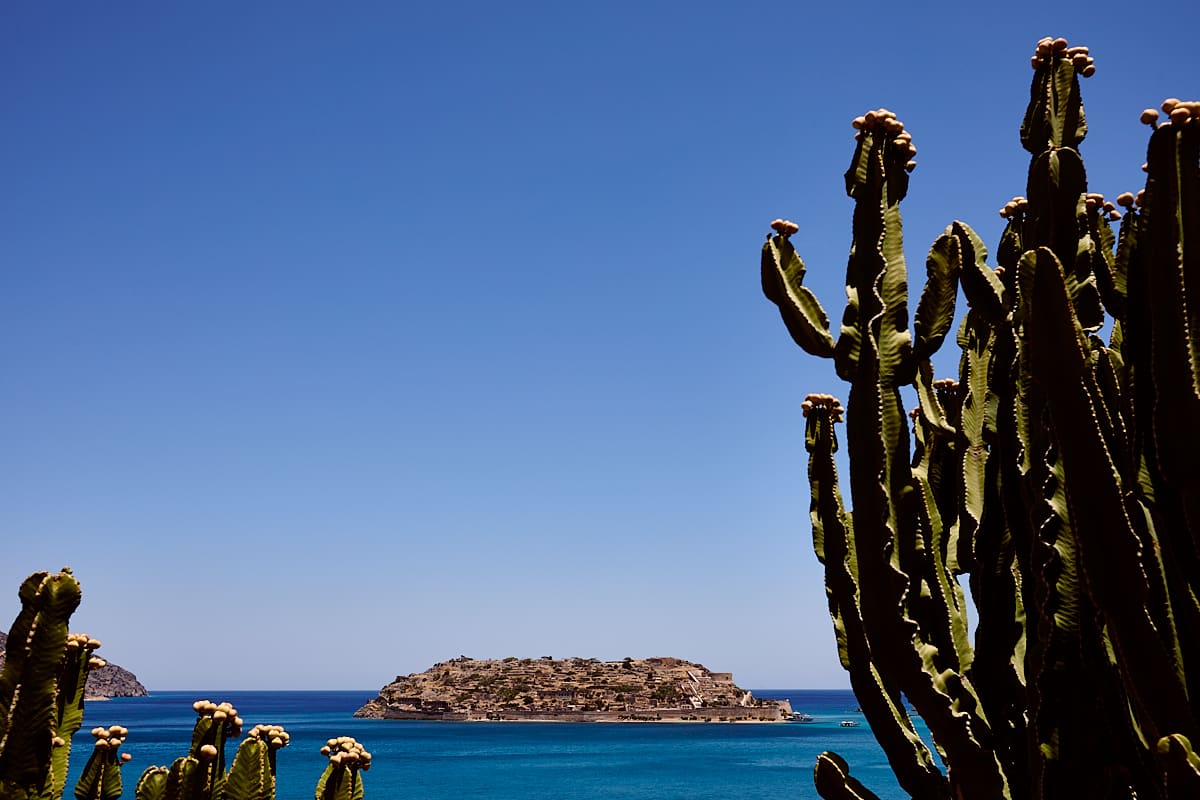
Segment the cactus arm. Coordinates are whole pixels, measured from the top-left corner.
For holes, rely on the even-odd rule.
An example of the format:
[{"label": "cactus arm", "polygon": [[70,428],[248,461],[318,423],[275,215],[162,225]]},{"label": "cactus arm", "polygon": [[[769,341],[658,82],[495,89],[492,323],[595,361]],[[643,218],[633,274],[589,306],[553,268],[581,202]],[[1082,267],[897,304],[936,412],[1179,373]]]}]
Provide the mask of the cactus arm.
[{"label": "cactus arm", "polygon": [[153,766],[146,769],[140,777],[135,787],[135,800],[164,800],[170,769],[160,766]]},{"label": "cactus arm", "polygon": [[961,257],[961,278],[964,294],[970,307],[992,324],[1004,321],[1008,311],[1009,301],[1003,284],[998,276],[986,265],[987,249],[974,230],[964,223],[956,220],[949,229],[959,242]]},{"label": "cactus arm", "polygon": [[1196,797],[1200,795],[1200,757],[1194,751],[1189,740],[1182,735],[1174,734],[1159,739],[1156,749],[1167,795],[1172,798]]},{"label": "cactus arm", "polygon": [[1031,97],[1021,128],[1021,141],[1024,148],[1035,156],[1051,147],[1077,147],[1086,135],[1087,128],[1076,71],[1070,59],[1046,59],[1037,66],[1031,88]]},{"label": "cactus arm", "polygon": [[945,780],[936,766],[931,754],[916,732],[896,692],[885,687],[884,678],[875,667],[858,604],[858,558],[851,533],[852,518],[845,510],[838,486],[837,471],[833,455],[838,446],[833,426],[842,413],[836,399],[825,395],[811,395],[805,400],[806,448],[809,452],[810,512],[816,554],[826,570],[827,597],[836,635],[841,663],[849,673],[852,687],[899,781],[917,796],[945,796]]},{"label": "cactus arm", "polygon": [[786,235],[775,235],[764,244],[762,255],[762,286],[765,296],[778,306],[782,318],[794,341],[807,352],[818,357],[833,357],[834,343],[827,314],[811,291],[802,285],[806,268]]},{"label": "cactus arm", "polygon": [[1064,270],[1050,249],[1040,248],[1023,258],[1021,281],[1031,286],[1025,295],[1033,306],[1027,316],[1031,369],[1046,389],[1054,436],[1066,473],[1074,477],[1066,481],[1066,498],[1072,528],[1090,531],[1092,538],[1081,540],[1081,559],[1091,597],[1110,627],[1120,668],[1134,696],[1139,724],[1153,740],[1166,733],[1179,733],[1194,739],[1196,726],[1183,687],[1182,671],[1164,640],[1173,638],[1174,632],[1157,631],[1146,608],[1149,592],[1138,538],[1123,500],[1126,495],[1117,469],[1098,430],[1095,378],[1088,368],[1088,342],[1072,310]]},{"label": "cactus arm", "polygon": [[919,300],[913,322],[914,332],[914,357],[920,361],[924,361],[937,352],[952,324],[955,311],[959,277],[962,270],[962,261],[959,241],[948,228],[932,245],[926,260],[926,283]]},{"label": "cactus arm", "polygon": [[0,791],[12,786],[40,792],[50,779],[52,762],[52,746],[58,717],[56,680],[65,658],[68,620],[82,599],[79,584],[68,570],[58,574],[36,573],[25,580],[19,590],[22,608],[10,631],[5,667],[0,676]]},{"label": "cactus arm", "polygon": [[975,653],[971,644],[964,598],[961,588],[954,579],[949,563],[956,560],[951,543],[952,533],[944,528],[944,521],[939,510],[930,474],[934,467],[934,462],[947,448],[932,431],[928,431],[919,415],[913,428],[918,441],[917,456],[913,469],[915,489],[911,496],[916,519],[914,527],[922,535],[924,554],[930,561],[925,570],[925,590],[920,594],[928,596],[931,619],[922,622],[921,627],[949,668],[961,673],[970,670]]},{"label": "cactus arm", "polygon": [[1200,132],[1195,119],[1185,125],[1162,125],[1151,137],[1148,153],[1147,207],[1143,213],[1143,244],[1147,251],[1146,278],[1151,309],[1152,364],[1155,399],[1152,422],[1157,466],[1164,482],[1183,497],[1189,529],[1200,532],[1200,448],[1195,447],[1200,438],[1200,237],[1192,235],[1200,229],[1200,179],[1197,175],[1197,162],[1200,155]]},{"label": "cactus arm", "polygon": [[951,436],[955,435],[956,430],[949,418],[948,413],[936,391],[932,363],[926,359],[918,362],[914,384],[916,388],[921,415],[926,424],[937,429],[943,433]]},{"label": "cactus arm", "polygon": [[239,746],[226,782],[226,800],[273,800],[275,788],[275,782],[270,763],[270,748],[266,742],[248,738]]},{"label": "cactus arm", "polygon": [[989,384],[994,337],[994,329],[985,323],[983,316],[972,308],[964,318],[959,335],[959,343],[963,350],[962,372],[960,385],[964,390],[961,412],[961,431],[965,440],[962,467],[962,504],[959,517],[958,550],[962,557],[963,569],[973,565],[974,538],[983,517],[990,443],[995,426],[996,400]]},{"label": "cactus arm", "polygon": [[826,800],[880,800],[877,796],[852,777],[847,762],[835,753],[827,751],[819,754],[814,770],[814,781],[819,795]]},{"label": "cactus arm", "polygon": [[318,780],[315,792],[315,800],[362,800],[363,794],[363,785],[357,770],[351,770],[329,764]]},{"label": "cactus arm", "polygon": [[1104,307],[1117,323],[1124,319],[1127,292],[1126,273],[1118,268],[1118,262],[1114,255],[1116,240],[1104,213],[1098,210],[1088,215],[1089,235],[1092,242],[1091,255],[1091,266]]},{"label": "cactus arm", "polygon": [[119,800],[123,791],[121,776],[121,763],[116,746],[109,747],[98,742],[87,761],[74,790],[74,796],[79,800]]}]

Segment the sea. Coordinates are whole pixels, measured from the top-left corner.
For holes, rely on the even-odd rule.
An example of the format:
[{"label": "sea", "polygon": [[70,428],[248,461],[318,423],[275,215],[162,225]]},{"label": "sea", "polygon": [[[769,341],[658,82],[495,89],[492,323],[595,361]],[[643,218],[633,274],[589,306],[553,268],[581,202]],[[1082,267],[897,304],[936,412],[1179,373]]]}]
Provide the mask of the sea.
[{"label": "sea", "polygon": [[130,729],[124,748],[133,758],[122,770],[126,798],[132,798],[137,779],[147,766],[168,765],[186,752],[195,718],[191,705],[197,699],[232,702],[249,727],[257,723],[282,724],[291,735],[291,743],[278,755],[277,800],[309,800],[326,761],[318,751],[329,737],[352,735],[373,754],[372,767],[364,774],[365,800],[459,800],[464,797],[509,800],[612,798],[623,800],[769,800],[818,797],[813,784],[813,766],[818,753],[831,749],[850,763],[851,773],[883,800],[902,800],[908,796],[899,788],[850,690],[754,690],[755,697],[790,700],[794,709],[812,715],[813,722],[768,724],[730,723],[625,723],[441,722],[354,719],[353,711],[375,695],[376,691],[278,692],[211,691],[155,692],[148,698],[126,698],[86,704],[84,725],[74,741],[68,797],[91,748],[90,728],[118,724]]}]

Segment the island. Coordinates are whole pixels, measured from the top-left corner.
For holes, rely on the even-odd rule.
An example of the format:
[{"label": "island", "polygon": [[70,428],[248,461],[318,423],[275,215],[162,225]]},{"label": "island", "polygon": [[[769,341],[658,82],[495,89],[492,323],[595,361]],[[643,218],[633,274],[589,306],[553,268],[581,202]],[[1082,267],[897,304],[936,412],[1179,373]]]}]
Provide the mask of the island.
[{"label": "island", "polygon": [[378,719],[466,721],[619,722],[786,722],[795,718],[788,700],[761,700],[735,684],[731,673],[710,671],[700,664],[670,657],[603,661],[593,658],[512,658],[480,660],[462,656],[436,664],[422,673],[399,676],[356,712],[355,717]]},{"label": "island", "polygon": [[[116,697],[148,697],[148,692],[133,673],[110,662],[106,666],[89,671],[85,687],[85,699],[91,701],[106,700]],[[0,669],[4,667],[6,648],[7,634],[0,630]]]}]

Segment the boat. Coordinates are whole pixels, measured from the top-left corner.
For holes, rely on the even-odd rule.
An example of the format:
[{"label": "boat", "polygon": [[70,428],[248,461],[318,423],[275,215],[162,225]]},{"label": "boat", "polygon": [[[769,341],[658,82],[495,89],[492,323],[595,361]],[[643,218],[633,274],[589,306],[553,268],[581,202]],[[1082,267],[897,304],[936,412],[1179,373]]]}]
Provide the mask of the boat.
[{"label": "boat", "polygon": [[809,723],[816,721],[812,715],[799,711],[793,711],[786,720],[790,722]]},{"label": "boat", "polygon": [[859,727],[859,722],[852,720],[843,720],[839,723],[841,727]]}]

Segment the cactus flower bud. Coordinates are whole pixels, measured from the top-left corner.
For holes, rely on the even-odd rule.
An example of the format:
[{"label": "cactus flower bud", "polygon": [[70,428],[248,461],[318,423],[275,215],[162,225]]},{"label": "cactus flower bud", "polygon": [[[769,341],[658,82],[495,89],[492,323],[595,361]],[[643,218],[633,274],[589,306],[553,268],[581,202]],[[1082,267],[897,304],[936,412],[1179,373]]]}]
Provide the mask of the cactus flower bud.
[{"label": "cactus flower bud", "polygon": [[1158,110],[1151,108],[1146,108],[1141,112],[1140,121],[1144,124],[1151,125],[1157,122],[1159,114]]},{"label": "cactus flower bud", "polygon": [[199,750],[199,756],[201,761],[210,761],[216,758],[217,754],[217,748],[211,744],[204,744]]},{"label": "cactus flower bud", "polygon": [[133,757],[128,753],[124,753],[120,755],[120,760],[124,763],[129,762]]},{"label": "cactus flower bud", "polygon": [[1085,67],[1081,70],[1080,74],[1085,78],[1089,78],[1095,74],[1096,70],[1094,63],[1090,63]]},{"label": "cactus flower bud", "polygon": [[1053,39],[1052,47],[1055,52],[1062,52],[1066,50],[1068,46],[1068,41],[1064,38],[1060,37],[1054,40]]},{"label": "cactus flower bud", "polygon": [[1170,119],[1172,124],[1177,125],[1182,125],[1189,121],[1191,114],[1190,110],[1186,107],[1180,106],[1177,105],[1169,114]]}]

